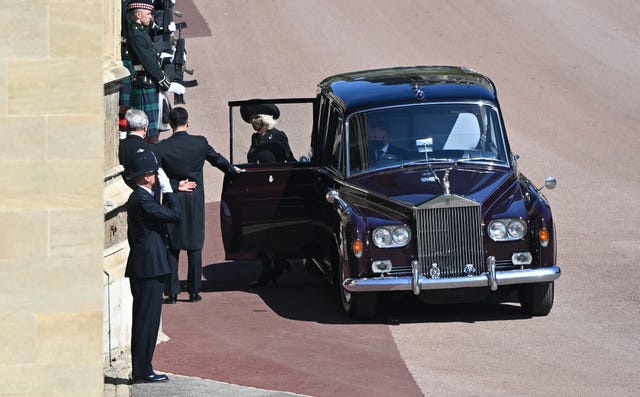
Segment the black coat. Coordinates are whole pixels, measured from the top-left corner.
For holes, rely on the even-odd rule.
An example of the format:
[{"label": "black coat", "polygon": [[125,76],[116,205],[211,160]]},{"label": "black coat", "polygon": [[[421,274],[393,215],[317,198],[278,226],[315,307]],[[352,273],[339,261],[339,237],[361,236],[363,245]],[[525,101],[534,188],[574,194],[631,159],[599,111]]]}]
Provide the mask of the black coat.
[{"label": "black coat", "polygon": [[159,56],[153,46],[152,40],[147,28],[138,23],[130,23],[127,38],[127,44],[129,51],[129,56],[133,65],[141,65],[148,74],[157,82],[161,81],[165,77],[159,63]]},{"label": "black coat", "polygon": [[252,135],[250,148],[247,154],[247,159],[249,163],[262,163],[285,162],[296,162],[289,145],[287,135],[282,131],[274,128],[269,130],[262,136],[257,132]]},{"label": "black coat", "polygon": [[127,204],[128,239],[130,251],[124,276],[131,278],[145,278],[158,277],[171,273],[167,257],[166,232],[166,223],[182,222],[183,216],[175,194],[165,194],[163,199],[165,206],[161,205],[148,191],[138,185],[131,194]]},{"label": "black coat", "polygon": [[132,166],[132,160],[135,153],[140,149],[148,150],[155,152],[156,146],[148,142],[143,138],[138,135],[133,134],[129,134],[125,139],[121,139],[119,145],[119,162],[124,168],[124,176],[126,184],[135,190],[136,186],[136,181],[125,178],[130,174]]},{"label": "black coat", "polygon": [[[176,131],[168,138],[158,143],[156,147],[161,167],[164,169],[171,182],[185,216],[183,223],[168,225],[169,239],[173,248],[183,250],[201,250],[204,243],[204,219],[205,213],[203,173],[204,162],[206,161],[227,174],[235,174],[235,170],[225,157],[216,152],[209,144],[206,138],[202,136],[191,135],[184,131]],[[197,182],[197,188],[190,192],[178,192],[178,182],[185,179]]]}]

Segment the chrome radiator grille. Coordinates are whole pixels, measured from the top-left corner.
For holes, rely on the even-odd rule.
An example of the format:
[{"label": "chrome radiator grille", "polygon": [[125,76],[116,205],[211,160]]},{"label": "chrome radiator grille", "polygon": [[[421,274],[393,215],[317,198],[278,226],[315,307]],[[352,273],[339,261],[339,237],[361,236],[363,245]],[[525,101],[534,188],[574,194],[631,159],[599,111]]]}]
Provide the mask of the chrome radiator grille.
[{"label": "chrome radiator grille", "polygon": [[[455,196],[443,196],[416,209],[416,223],[418,258],[423,274],[428,275],[433,263],[437,264],[441,278],[456,277],[464,277],[470,275],[477,275],[486,271],[483,256],[482,229],[482,222],[480,205],[476,202]],[[472,270],[466,265],[473,264]]]}]

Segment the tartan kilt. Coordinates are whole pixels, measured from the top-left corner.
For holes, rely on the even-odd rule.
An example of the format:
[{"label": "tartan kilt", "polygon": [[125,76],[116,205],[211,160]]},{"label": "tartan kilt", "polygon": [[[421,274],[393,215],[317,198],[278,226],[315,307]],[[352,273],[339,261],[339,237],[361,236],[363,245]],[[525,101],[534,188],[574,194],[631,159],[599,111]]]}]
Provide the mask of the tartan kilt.
[{"label": "tartan kilt", "polygon": [[[119,106],[127,108],[131,107],[130,106],[130,99],[132,86],[131,81],[131,75],[122,80],[119,95]],[[130,60],[126,59],[123,59],[123,65],[128,69],[130,73],[136,73]]]},{"label": "tartan kilt", "polygon": [[159,94],[156,87],[149,87],[139,88],[132,86],[130,101],[130,107],[144,111],[148,117],[149,121],[147,132],[147,136],[155,136],[159,135],[158,127],[159,107]]},{"label": "tartan kilt", "polygon": [[129,108],[130,106],[130,100],[132,87],[131,84],[131,77],[127,77],[121,81],[121,85],[119,95],[119,106]]}]

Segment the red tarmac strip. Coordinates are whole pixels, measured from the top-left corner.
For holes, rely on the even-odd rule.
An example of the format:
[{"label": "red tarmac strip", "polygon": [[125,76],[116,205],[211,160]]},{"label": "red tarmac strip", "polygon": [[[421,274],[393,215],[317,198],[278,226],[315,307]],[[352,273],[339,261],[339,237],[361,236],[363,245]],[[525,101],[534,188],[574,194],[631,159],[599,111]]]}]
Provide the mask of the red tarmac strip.
[{"label": "red tarmac strip", "polygon": [[[259,262],[225,262],[221,243],[219,223],[219,202],[207,204],[206,240],[203,255],[203,282],[202,301],[198,303],[187,303],[188,295],[183,291],[176,305],[163,305],[163,332],[170,337],[169,341],[158,345],[154,359],[154,368],[159,371],[214,380],[267,389],[288,391],[313,396],[380,396],[401,395],[406,397],[423,395],[402,360],[387,325],[383,323],[356,324],[341,311],[337,295],[320,274],[305,269],[301,263],[296,263],[292,272],[283,274],[276,287],[271,285],[259,291],[252,291],[247,286],[259,273]],[[186,280],[186,253],[182,253],[180,263],[180,280]]]}]

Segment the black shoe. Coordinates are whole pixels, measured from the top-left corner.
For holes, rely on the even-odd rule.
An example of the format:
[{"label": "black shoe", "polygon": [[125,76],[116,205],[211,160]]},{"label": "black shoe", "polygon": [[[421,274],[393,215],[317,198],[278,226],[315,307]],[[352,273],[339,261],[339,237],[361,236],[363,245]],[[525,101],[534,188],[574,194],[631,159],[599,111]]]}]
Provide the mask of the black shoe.
[{"label": "black shoe", "polygon": [[177,302],[177,295],[170,295],[165,299],[164,303],[169,304],[176,304]]},{"label": "black shoe", "polygon": [[138,377],[132,376],[130,382],[133,383],[146,383],[165,382],[169,380],[168,376],[163,374],[157,374],[153,373],[153,374],[146,376],[142,377]]},{"label": "black shoe", "polygon": [[202,298],[201,297],[198,293],[191,293],[190,295],[189,302],[197,302],[201,301]]}]

